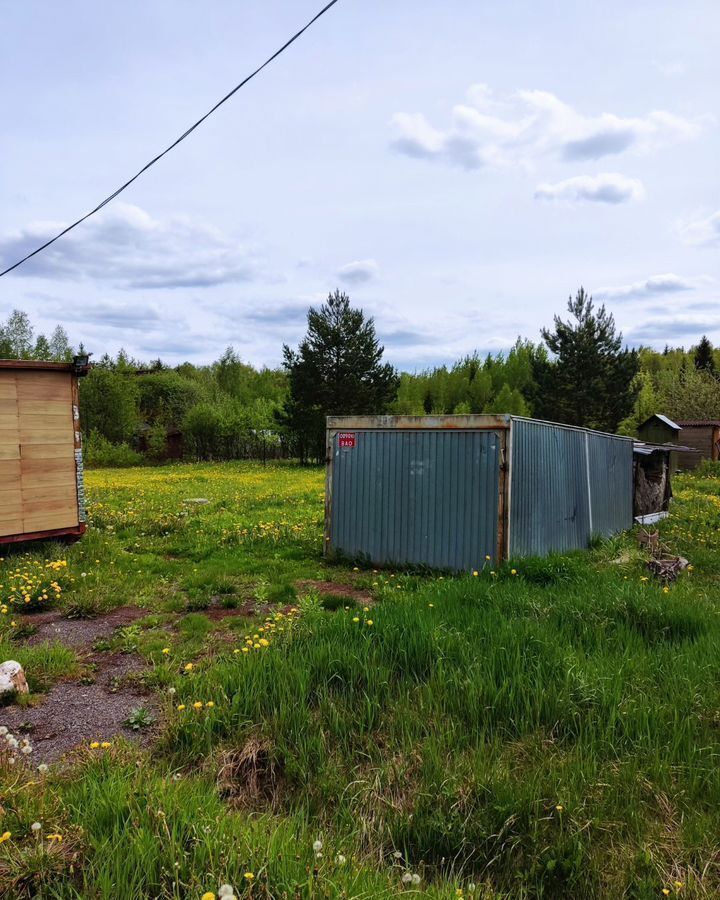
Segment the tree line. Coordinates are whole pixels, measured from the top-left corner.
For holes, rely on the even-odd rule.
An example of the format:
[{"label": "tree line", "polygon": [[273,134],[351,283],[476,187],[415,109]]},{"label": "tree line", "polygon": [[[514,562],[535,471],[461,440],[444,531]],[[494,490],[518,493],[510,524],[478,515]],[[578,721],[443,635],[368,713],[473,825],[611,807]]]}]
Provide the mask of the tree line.
[{"label": "tree line", "polygon": [[[706,336],[689,350],[667,346],[661,353],[646,347],[628,348],[604,304],[598,307],[582,288],[567,303],[567,318],[555,315],[552,326],[542,330],[540,342],[519,338],[507,353],[468,355],[449,366],[439,366],[414,373],[400,372],[386,362],[374,323],[340,291],[331,293],[324,304],[308,311],[307,332],[297,348],[283,347],[283,366],[257,368],[241,360],[231,346],[213,364],[168,366],[159,359],[144,364],[121,351],[115,357],[101,356],[81,383],[81,415],[89,464],[133,464],[175,456],[193,459],[292,457],[305,461],[323,461],[326,415],[510,413],[630,435],[652,413],[661,412],[673,418],[718,418],[720,414],[720,357]],[[15,309],[0,327],[0,357],[70,361],[74,351],[61,324],[48,337],[36,333],[27,315]]]}]

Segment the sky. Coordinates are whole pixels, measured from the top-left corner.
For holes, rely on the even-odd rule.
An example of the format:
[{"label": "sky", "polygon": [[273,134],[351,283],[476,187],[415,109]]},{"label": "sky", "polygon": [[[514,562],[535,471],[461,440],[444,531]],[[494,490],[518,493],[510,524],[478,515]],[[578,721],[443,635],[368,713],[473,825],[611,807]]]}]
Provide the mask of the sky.
[{"label": "sky", "polygon": [[[341,0],[309,32],[111,205],[0,282],[0,321],[16,307],[27,311],[40,331],[62,322],[72,341],[97,354],[124,349],[139,360],[211,362],[230,344],[253,365],[279,365],[284,343],[296,345],[305,331],[307,310],[337,287],[373,317],[388,360],[407,372],[454,361],[466,353],[506,351],[520,335],[535,340],[581,285],[609,308],[629,345],[693,345],[704,333],[720,346],[720,7],[716,0],[542,0]],[[84,0],[0,0],[0,269],[94,206],[167,145],[319,10],[322,0],[213,0],[149,0],[107,5]]]}]

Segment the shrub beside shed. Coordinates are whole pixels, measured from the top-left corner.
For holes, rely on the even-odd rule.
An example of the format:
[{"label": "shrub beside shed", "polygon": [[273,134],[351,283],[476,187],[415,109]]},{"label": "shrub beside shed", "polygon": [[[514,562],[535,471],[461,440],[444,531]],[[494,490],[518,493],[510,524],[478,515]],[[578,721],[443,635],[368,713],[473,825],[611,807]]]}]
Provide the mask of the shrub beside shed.
[{"label": "shrub beside shed", "polygon": [[87,358],[69,364],[19,360],[0,360],[0,543],[67,536],[80,536],[85,530],[85,520],[82,455],[79,419],[78,378],[88,372]]},{"label": "shrub beside shed", "polygon": [[633,441],[629,438],[509,415],[429,416],[329,417],[327,421],[327,464],[325,536],[326,554],[362,559],[375,564],[417,565],[460,571],[480,568],[489,560],[496,562],[509,558],[587,547],[594,536],[608,535],[632,526]]}]

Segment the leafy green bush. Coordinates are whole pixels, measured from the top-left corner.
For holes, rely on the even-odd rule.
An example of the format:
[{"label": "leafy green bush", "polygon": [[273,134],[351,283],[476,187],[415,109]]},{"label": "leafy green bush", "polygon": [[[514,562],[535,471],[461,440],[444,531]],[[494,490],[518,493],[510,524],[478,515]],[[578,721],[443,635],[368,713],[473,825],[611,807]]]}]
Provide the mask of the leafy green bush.
[{"label": "leafy green bush", "polygon": [[140,465],[143,461],[143,457],[126,443],[114,444],[94,429],[89,435],[84,447],[84,456],[85,464],[89,467],[126,467]]}]

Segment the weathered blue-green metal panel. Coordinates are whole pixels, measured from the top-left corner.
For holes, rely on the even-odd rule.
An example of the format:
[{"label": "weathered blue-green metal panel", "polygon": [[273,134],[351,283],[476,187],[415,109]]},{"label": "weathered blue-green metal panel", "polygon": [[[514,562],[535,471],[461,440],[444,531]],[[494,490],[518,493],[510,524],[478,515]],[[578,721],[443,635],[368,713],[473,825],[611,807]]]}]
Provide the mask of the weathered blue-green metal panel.
[{"label": "weathered blue-green metal panel", "polygon": [[586,459],[585,435],[583,431],[564,428],[534,421],[514,419],[512,425],[512,452],[510,466],[510,556],[544,555],[550,552],[586,547],[590,536],[589,504]]},{"label": "weathered blue-green metal panel", "polygon": [[354,434],[354,446],[340,447],[337,433],[332,442],[332,487],[330,522],[331,550],[352,557],[362,557],[375,564],[414,564],[460,571],[481,567],[487,555],[495,558],[497,543],[499,491],[500,438],[495,431],[391,430],[358,430]]},{"label": "weathered blue-green metal panel", "polygon": [[632,441],[626,438],[523,419],[512,419],[510,477],[509,548],[510,556],[544,555],[550,552],[586,548],[594,535],[608,536],[632,525]]},{"label": "weathered blue-green metal panel", "polygon": [[587,432],[591,506],[591,527],[593,535],[599,535],[605,537],[631,527],[633,523],[633,441],[609,435],[591,432]]}]

